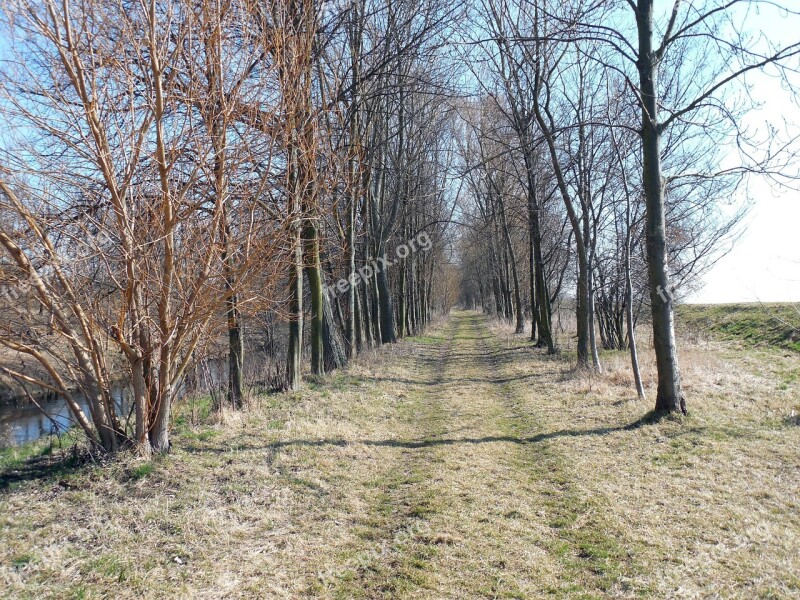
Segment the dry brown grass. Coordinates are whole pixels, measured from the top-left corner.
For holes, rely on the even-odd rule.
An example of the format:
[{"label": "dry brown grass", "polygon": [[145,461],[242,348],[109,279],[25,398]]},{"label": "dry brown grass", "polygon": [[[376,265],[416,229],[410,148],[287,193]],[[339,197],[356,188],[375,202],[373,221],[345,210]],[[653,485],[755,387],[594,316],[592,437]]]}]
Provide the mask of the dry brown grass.
[{"label": "dry brown grass", "polygon": [[[0,495],[0,596],[26,598],[382,598],[795,597],[800,595],[800,514],[798,510],[800,429],[791,412],[798,409],[799,357],[769,350],[749,351],[711,342],[681,348],[690,417],[647,420],[650,402],[635,401],[625,353],[603,353],[604,375],[575,375],[567,355],[547,358],[506,327],[473,313],[456,313],[428,335],[368,355],[356,365],[299,393],[264,397],[243,414],[227,415],[223,422],[181,429],[173,454],[148,464],[132,458],[21,484]],[[648,394],[654,394],[650,355],[642,356]]]},{"label": "dry brown grass", "polygon": [[[800,504],[800,431],[797,420],[800,399],[800,356],[788,350],[745,349],[733,344],[705,340],[695,344],[683,344],[680,350],[683,378],[690,411],[689,418],[669,418],[654,422],[642,421],[655,393],[654,357],[648,349],[641,358],[648,401],[636,401],[627,352],[602,353],[603,375],[564,373],[560,381],[541,380],[538,385],[521,387],[531,420],[539,421],[548,431],[563,432],[552,439],[556,449],[570,460],[574,478],[587,495],[604,499],[605,515],[636,551],[637,572],[631,575],[633,585],[653,597],[800,598]],[[512,374],[542,373],[541,357],[531,353],[509,365]],[[506,326],[496,326],[499,335],[513,344],[514,337]]]}]

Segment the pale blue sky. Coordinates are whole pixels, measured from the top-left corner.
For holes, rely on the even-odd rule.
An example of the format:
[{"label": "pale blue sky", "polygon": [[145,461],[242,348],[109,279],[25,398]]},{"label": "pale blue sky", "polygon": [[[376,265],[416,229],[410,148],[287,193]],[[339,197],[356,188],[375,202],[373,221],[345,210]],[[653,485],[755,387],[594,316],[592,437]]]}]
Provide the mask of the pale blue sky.
[{"label": "pale blue sky", "polygon": [[[772,302],[783,301],[800,302],[800,191],[789,189],[777,189],[765,177],[754,178],[750,182],[748,191],[754,203],[752,210],[742,227],[742,234],[729,254],[720,259],[704,278],[705,286],[686,300],[693,302]],[[761,110],[748,116],[748,121],[753,125],[767,121],[780,125],[784,120],[800,126],[800,108],[791,101],[789,92],[782,88],[778,80],[764,76],[757,76],[749,79],[754,86],[753,95],[764,104]],[[748,22],[755,28],[768,32],[770,39],[788,43],[799,40],[800,32],[800,18],[787,19],[781,12],[764,10],[758,15],[749,15]]]}]

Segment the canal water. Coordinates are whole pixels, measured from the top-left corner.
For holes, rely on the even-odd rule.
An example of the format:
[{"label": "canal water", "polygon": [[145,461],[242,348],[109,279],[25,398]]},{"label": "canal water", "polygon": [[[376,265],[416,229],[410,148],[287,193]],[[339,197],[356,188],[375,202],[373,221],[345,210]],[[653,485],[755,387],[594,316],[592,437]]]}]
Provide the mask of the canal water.
[{"label": "canal water", "polygon": [[[16,405],[0,405],[0,449],[22,445],[44,437],[65,432],[75,424],[65,401],[59,397],[52,397],[45,399],[37,399],[38,407],[34,403],[27,402]],[[112,396],[123,421],[127,415],[126,408],[130,406],[130,393],[126,387],[112,388]],[[88,405],[82,395],[74,394],[85,413],[89,416]]]},{"label": "canal water", "polygon": [[[64,432],[75,424],[64,400],[58,397],[36,399],[39,407],[25,399],[18,399],[16,404],[0,403],[0,449],[26,444],[41,438]],[[180,398],[189,393],[220,394],[227,386],[228,365],[227,359],[209,358],[198,363],[178,389],[176,394]],[[275,370],[267,354],[256,350],[248,353],[245,363],[245,380],[255,382],[262,381]],[[123,424],[126,422],[132,404],[130,387],[119,385],[112,388],[112,396]],[[73,395],[89,417],[88,406],[83,396],[77,393]]]}]

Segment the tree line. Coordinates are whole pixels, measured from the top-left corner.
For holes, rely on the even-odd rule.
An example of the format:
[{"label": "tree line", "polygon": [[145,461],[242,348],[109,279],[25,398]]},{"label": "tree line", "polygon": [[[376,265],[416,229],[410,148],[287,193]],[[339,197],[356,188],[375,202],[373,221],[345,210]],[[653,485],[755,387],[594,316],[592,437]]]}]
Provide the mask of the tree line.
[{"label": "tree line", "polygon": [[[460,302],[512,320],[521,333],[530,320],[532,342],[556,353],[552,307],[567,301],[575,308],[578,368],[600,369],[598,347],[629,349],[636,374],[635,324],[649,310],[658,370],[657,409],[685,410],[675,346],[674,285],[689,285],[740,221],[742,212],[719,209],[752,171],[782,175],[792,166],[786,138],[757,139],[740,125],[749,100],[730,93],[731,86],[766,66],[789,81],[800,47],[742,33],[739,26],[756,7],[775,4],[756,0],[678,0],[663,15],[651,0],[476,0],[472,2],[357,0],[319,3],[312,0],[199,0],[193,1],[21,0],[3,5],[0,83],[0,246],[2,375],[6,380],[49,390],[65,399],[74,420],[94,445],[108,452],[131,446],[146,454],[168,450],[172,408],[213,360],[224,387],[216,408],[242,408],[250,387],[299,390],[304,379],[339,369],[363,351],[423,331],[435,315]],[[120,381],[131,390],[131,406],[116,406],[111,391]],[[744,160],[729,168],[722,147],[734,141]]]},{"label": "tree line", "polygon": [[[126,2],[47,1],[5,5],[3,25],[10,41],[3,49],[2,114],[5,127],[0,165],[2,274],[5,291],[0,339],[10,358],[1,368],[7,378],[53,391],[65,399],[75,421],[93,443],[107,451],[133,445],[145,453],[167,451],[171,410],[198,363],[207,357],[224,356],[226,391],[217,404],[242,407],[246,388],[246,349],[268,348],[261,360],[274,362],[274,370],[261,376],[270,388],[299,389],[306,370],[316,376],[341,366],[362,351],[422,330],[443,306],[441,288],[452,285],[445,232],[452,204],[447,183],[453,155],[450,145],[454,113],[441,99],[446,72],[437,63],[452,10],[441,3],[356,2],[343,9],[302,0]],[[115,406],[110,393],[118,376],[132,391],[132,407]],[[343,294],[324,293],[342,279],[353,282]],[[355,281],[374,262],[386,265]],[[390,267],[386,257],[403,256]]]},{"label": "tree line", "polygon": [[643,315],[649,320],[658,371],[656,411],[686,412],[675,339],[675,303],[735,238],[747,206],[733,201],[754,173],[786,182],[796,179],[796,130],[769,130],[766,136],[744,126],[745,117],[758,104],[750,94],[752,73],[765,70],[793,94],[800,47],[793,39],[772,38],[746,25],[759,16],[796,24],[798,13],[783,2],[678,0],[662,6],[652,0],[620,1],[481,0],[474,9],[462,52],[480,86],[478,98],[462,108],[461,157],[470,197],[464,207],[463,269],[462,298],[515,323],[518,334],[524,330],[526,314],[531,318],[531,340],[554,353],[553,304],[567,297],[575,315],[577,369],[601,371],[598,348],[629,349],[637,394],[644,397],[636,345],[636,324]]}]

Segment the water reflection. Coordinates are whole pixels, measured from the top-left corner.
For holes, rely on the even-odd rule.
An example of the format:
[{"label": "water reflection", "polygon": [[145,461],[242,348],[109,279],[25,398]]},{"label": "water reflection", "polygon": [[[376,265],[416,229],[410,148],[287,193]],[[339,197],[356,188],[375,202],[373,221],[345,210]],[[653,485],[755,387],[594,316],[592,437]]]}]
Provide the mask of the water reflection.
[{"label": "water reflection", "polygon": [[[54,398],[37,400],[39,407],[33,404],[26,404],[22,406],[6,405],[0,405],[0,449],[25,444],[46,436],[64,432],[75,424],[64,399]],[[112,390],[112,397],[123,422],[127,416],[127,410],[130,405],[130,394],[127,388],[119,387]],[[88,405],[83,396],[76,393],[75,397],[86,414],[89,415]]]},{"label": "water reflection", "polygon": [[[56,433],[62,433],[74,425],[69,409],[63,399],[50,397],[37,400],[41,409],[34,404],[22,401],[17,405],[0,404],[0,448],[22,445]],[[227,386],[228,372],[228,363],[226,358],[211,358],[200,361],[187,373],[185,378],[176,391],[176,397],[181,398],[188,395],[201,393],[210,395],[214,401],[221,398]],[[245,369],[245,380],[256,384],[263,383],[282,369],[269,355],[261,351],[255,350],[246,354]],[[117,407],[120,418],[125,426],[132,402],[130,388],[126,386],[117,386],[112,391],[112,397]],[[82,395],[74,394],[75,398],[89,418],[88,406]]]}]

